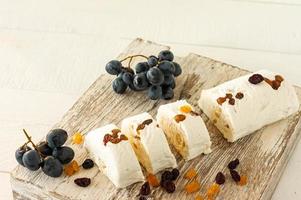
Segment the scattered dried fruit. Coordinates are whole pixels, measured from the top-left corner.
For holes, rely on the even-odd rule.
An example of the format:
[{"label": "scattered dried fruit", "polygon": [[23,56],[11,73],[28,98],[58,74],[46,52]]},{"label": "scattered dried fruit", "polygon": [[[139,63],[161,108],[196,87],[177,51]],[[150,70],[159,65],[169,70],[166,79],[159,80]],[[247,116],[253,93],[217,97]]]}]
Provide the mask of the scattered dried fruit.
[{"label": "scattered dried fruit", "polygon": [[235,182],[239,182],[241,179],[241,178],[238,172],[234,170],[230,170],[230,173],[232,178]]},{"label": "scattered dried fruit", "polygon": [[240,181],[237,183],[241,186],[243,186],[247,184],[247,176],[243,175],[240,177]]},{"label": "scattered dried fruit", "polygon": [[264,77],[260,74],[253,74],[253,75],[249,77],[248,81],[253,84],[258,84],[264,80]]},{"label": "scattered dried fruit", "polygon": [[202,197],[199,193],[195,198],[195,200],[204,200],[206,198]]},{"label": "scattered dried fruit", "polygon": [[106,146],[109,141],[111,140],[112,136],[109,134],[105,134],[104,139],[103,137],[103,142],[105,146]]},{"label": "scattered dried fruit", "polygon": [[146,182],[141,186],[140,193],[142,195],[149,195],[151,191],[150,188],[150,186],[148,182]]},{"label": "scattered dried fruit", "polygon": [[169,171],[164,171],[161,176],[161,181],[172,180],[173,178],[173,174]]},{"label": "scattered dried fruit", "polygon": [[144,121],[143,120],[142,124],[147,125],[151,124],[153,121],[152,119],[148,119]]},{"label": "scattered dried fruit", "polygon": [[173,193],[174,192],[176,188],[174,183],[172,181],[166,180],[165,182],[164,180],[163,188],[169,193]]},{"label": "scattered dried fruit", "polygon": [[221,185],[225,183],[225,176],[222,172],[218,172],[216,176],[215,181],[217,184]]},{"label": "scattered dried fruit", "polygon": [[284,79],[282,76],[278,75],[276,75],[275,78],[276,81],[282,82]]},{"label": "scattered dried fruit", "polygon": [[120,140],[128,140],[127,136],[126,136],[123,134],[120,135]]},{"label": "scattered dried fruit", "polygon": [[80,132],[76,132],[72,137],[72,142],[75,144],[81,144],[84,140],[84,138]]},{"label": "scattered dried fruit", "polygon": [[276,80],[273,80],[272,83],[272,88],[275,90],[279,90],[277,89],[281,86],[281,82]]},{"label": "scattered dried fruit", "polygon": [[160,184],[156,176],[152,174],[150,174],[147,176],[147,180],[152,187],[156,187],[160,186]]},{"label": "scattered dried fruit", "polygon": [[117,144],[123,140],[128,140],[128,138],[123,134],[120,135],[118,139],[118,133],[120,133],[120,130],[118,129],[114,129],[110,132],[112,132],[112,134],[108,134],[110,133],[104,135],[103,142],[105,146],[106,146],[108,142],[110,142],[114,144]]},{"label": "scattered dried fruit", "polygon": [[182,114],[177,114],[174,118],[174,120],[178,123],[185,120],[186,118],[186,116]]},{"label": "scattered dried fruit", "polygon": [[214,183],[208,188],[207,193],[208,198],[212,198],[218,194],[220,190],[220,186],[218,184]]},{"label": "scattered dried fruit", "polygon": [[200,188],[200,184],[195,180],[193,181],[192,182],[187,184],[185,187],[186,192],[188,193],[192,193],[197,192]]},{"label": "scattered dried fruit", "polygon": [[244,95],[242,92],[238,92],[235,96],[235,98],[240,99],[241,99],[245,96]]},{"label": "scattered dried fruit", "polygon": [[228,168],[231,170],[237,169],[236,168],[239,164],[240,163],[239,160],[240,159],[236,159],[232,161],[228,164]]},{"label": "scattered dried fruit", "polygon": [[226,93],[226,98],[231,99],[233,96],[231,93]]},{"label": "scattered dried fruit", "polygon": [[186,173],[184,177],[187,179],[191,179],[197,176],[197,173],[195,169],[191,168],[192,169],[189,169]]},{"label": "scattered dried fruit", "polygon": [[76,184],[81,187],[86,187],[90,185],[91,183],[91,179],[89,178],[78,178],[74,180],[75,184]]},{"label": "scattered dried fruit", "polygon": [[114,129],[110,132],[112,132],[112,137],[114,138],[118,138],[118,133],[122,132],[121,131],[120,129]]},{"label": "scattered dried fruit", "polygon": [[230,105],[234,105],[235,103],[235,99],[234,98],[230,98],[228,102]]},{"label": "scattered dried fruit", "polygon": [[190,105],[184,105],[180,107],[180,111],[184,113],[189,113],[193,110],[192,109]]},{"label": "scattered dried fruit", "polygon": [[220,97],[217,99],[217,103],[220,105],[221,105],[228,99],[225,97]]},{"label": "scattered dried fruit", "polygon": [[67,176],[71,176],[77,172],[78,172],[80,168],[77,162],[78,161],[73,160],[72,162],[65,166],[64,171]]},{"label": "scattered dried fruit", "polygon": [[145,124],[141,123],[143,124],[139,124],[137,127],[136,131],[138,132],[139,130],[143,130],[145,128]]},{"label": "scattered dried fruit", "polygon": [[176,180],[178,177],[180,173],[178,169],[175,168],[171,171],[172,175],[172,180]]},{"label": "scattered dried fruit", "polygon": [[94,163],[93,160],[89,159],[87,159],[83,162],[82,167],[85,169],[89,169],[93,167],[94,167]]}]

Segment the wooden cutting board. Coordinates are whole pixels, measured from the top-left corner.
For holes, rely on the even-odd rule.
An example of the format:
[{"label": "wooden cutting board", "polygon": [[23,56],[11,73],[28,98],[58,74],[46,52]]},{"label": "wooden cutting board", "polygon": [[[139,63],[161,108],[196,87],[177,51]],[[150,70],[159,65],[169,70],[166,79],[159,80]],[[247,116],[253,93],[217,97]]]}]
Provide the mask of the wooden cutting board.
[{"label": "wooden cutting board", "polygon": [[[243,138],[234,143],[227,142],[203,113],[202,116],[205,121],[213,143],[212,147],[213,151],[210,155],[202,155],[186,163],[176,154],[181,175],[176,182],[177,189],[175,193],[169,194],[159,188],[152,190],[152,199],[194,199],[196,194],[187,195],[183,188],[188,181],[183,178],[183,174],[192,167],[198,170],[198,179],[201,183],[200,194],[205,194],[206,188],[214,182],[215,175],[220,171],[226,173],[226,183],[222,188],[217,199],[230,200],[258,200],[265,200],[270,199],[293,150],[300,137],[300,111],[299,113],[264,128],[249,136]],[[62,199],[66,200],[75,199],[99,200],[108,199],[137,199],[141,183],[135,184],[125,189],[116,189],[112,183],[95,167],[89,170],[82,170],[71,177],[62,176],[58,178],[52,178],[45,175],[40,171],[32,172],[18,165],[11,173],[11,180],[14,198],[22,200],[31,199]],[[112,122],[119,125],[123,118],[146,111],[155,116],[158,106],[170,102],[165,100],[153,101],[149,100],[144,92],[139,93],[130,91],[123,95],[118,95],[113,92],[111,84],[114,77],[107,75],[101,75],[54,127],[60,127],[66,129],[70,136],[77,131],[84,133],[98,127]],[[175,90],[175,97],[172,101],[179,99],[186,99],[201,112],[197,106],[197,101],[202,89],[212,87],[224,82],[248,73],[248,71],[205,57],[193,54],[175,60],[181,64],[184,74],[177,78],[177,86]],[[133,54],[156,55],[161,49],[168,49],[168,47],[137,39],[136,38],[118,58]],[[237,171],[248,176],[250,182],[245,186],[237,186],[231,179],[227,167],[228,162],[239,157],[241,164]],[[75,151],[76,155],[75,159],[81,164],[88,155],[82,145],[71,145],[70,138],[67,142]],[[92,184],[86,188],[81,188],[73,183],[74,179],[81,177],[92,177]],[[301,99],[301,88],[296,87],[299,99]]]}]

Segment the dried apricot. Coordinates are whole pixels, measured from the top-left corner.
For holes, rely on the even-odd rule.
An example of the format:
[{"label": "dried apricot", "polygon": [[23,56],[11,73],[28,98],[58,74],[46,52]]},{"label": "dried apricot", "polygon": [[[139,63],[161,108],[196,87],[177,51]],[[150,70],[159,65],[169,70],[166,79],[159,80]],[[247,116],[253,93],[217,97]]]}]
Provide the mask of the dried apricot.
[{"label": "dried apricot", "polygon": [[195,179],[193,182],[189,183],[185,186],[185,189],[187,193],[192,193],[196,192],[200,189],[200,185]]},{"label": "dried apricot", "polygon": [[241,186],[243,186],[247,184],[247,176],[243,175],[240,177],[240,181],[237,183]]},{"label": "dried apricot", "polygon": [[78,161],[73,160],[72,162],[65,166],[64,171],[66,175],[71,176],[77,172],[78,172],[80,168],[77,162]]},{"label": "dried apricot", "polygon": [[72,142],[75,144],[81,144],[83,142],[84,138],[80,132],[76,132],[72,137]]},{"label": "dried apricot", "polygon": [[218,194],[220,190],[220,186],[216,183],[213,184],[208,188],[207,193],[208,198],[211,197],[211,198]]},{"label": "dried apricot", "polygon": [[147,180],[152,187],[156,187],[160,186],[160,184],[156,176],[152,174],[150,174],[147,176]]},{"label": "dried apricot", "polygon": [[197,173],[195,169],[192,168],[188,170],[184,176],[186,179],[191,179],[197,176]]},{"label": "dried apricot", "polygon": [[189,113],[193,110],[192,109],[190,105],[184,105],[180,107],[180,111],[184,113]]}]

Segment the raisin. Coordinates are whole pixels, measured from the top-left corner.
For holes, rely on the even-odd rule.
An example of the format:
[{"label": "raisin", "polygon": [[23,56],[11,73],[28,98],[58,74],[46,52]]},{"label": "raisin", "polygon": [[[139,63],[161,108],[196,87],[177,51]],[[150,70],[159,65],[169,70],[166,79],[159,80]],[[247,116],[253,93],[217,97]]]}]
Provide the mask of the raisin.
[{"label": "raisin", "polygon": [[164,171],[161,176],[161,181],[173,180],[171,179],[173,179],[173,175],[172,172],[168,171]]},{"label": "raisin", "polygon": [[87,159],[83,162],[82,167],[85,169],[89,169],[93,167],[94,167],[94,163],[93,160],[89,159]]},{"label": "raisin", "polygon": [[200,114],[194,111],[192,111],[189,113],[193,116],[200,116]]},{"label": "raisin", "polygon": [[229,99],[228,103],[231,105],[234,105],[235,104],[235,100],[236,99],[233,98]]},{"label": "raisin", "polygon": [[241,177],[240,176],[238,172],[234,170],[230,170],[230,172],[232,179],[236,182],[240,182]]},{"label": "raisin", "polygon": [[76,133],[72,136],[72,142],[75,144],[81,144],[83,142],[84,138],[81,133],[78,132]]},{"label": "raisin", "polygon": [[244,96],[244,94],[240,92],[239,92],[234,96],[238,99],[242,99]]},{"label": "raisin", "polygon": [[136,130],[138,133],[139,130],[143,130],[145,128],[145,124],[139,124]]},{"label": "raisin", "polygon": [[230,93],[226,93],[226,98],[232,99],[231,98],[234,96]]},{"label": "raisin", "polygon": [[186,116],[182,114],[179,114],[175,116],[174,119],[174,120],[178,123],[185,120],[186,118]]},{"label": "raisin", "polygon": [[110,142],[114,144],[117,144],[121,141],[120,138],[111,138]]},{"label": "raisin", "polygon": [[152,119],[148,119],[144,121],[143,120],[142,124],[147,125],[151,124],[153,121]]},{"label": "raisin", "polygon": [[81,187],[86,187],[90,185],[91,183],[91,179],[89,178],[78,178],[74,180],[74,183]]},{"label": "raisin", "polygon": [[176,180],[178,177],[180,173],[178,169],[175,168],[171,171],[172,175],[172,180]]},{"label": "raisin", "polygon": [[220,191],[220,186],[217,184],[216,183],[212,184],[207,190],[207,193],[208,199],[211,198],[212,198],[217,195]]},{"label": "raisin", "polygon": [[277,89],[281,86],[281,82],[276,80],[273,80],[272,83],[272,88],[275,90],[279,90]]},{"label": "raisin", "polygon": [[169,193],[173,193],[174,192],[176,188],[174,183],[172,181],[166,180],[168,181],[165,181],[163,185],[165,186],[163,188]]},{"label": "raisin", "polygon": [[242,175],[239,182],[237,183],[241,186],[243,186],[247,184],[247,176],[243,175]]},{"label": "raisin", "polygon": [[225,97],[220,97],[216,100],[219,105],[221,105],[225,102],[227,98]]},{"label": "raisin", "polygon": [[67,176],[71,176],[80,170],[79,166],[77,162],[78,161],[73,160],[72,162],[68,164],[64,167],[64,171]]},{"label": "raisin", "polygon": [[127,136],[126,136],[123,134],[121,134],[120,137],[120,141],[123,140],[128,140]]},{"label": "raisin", "polygon": [[117,138],[118,137],[118,133],[122,132],[119,130],[121,129],[114,129],[110,132],[112,132],[112,136],[113,138]]},{"label": "raisin", "polygon": [[253,75],[249,77],[248,81],[253,84],[258,84],[264,80],[264,77],[260,74],[253,74]]},{"label": "raisin", "polygon": [[276,81],[282,82],[284,79],[282,76],[278,75],[276,75],[275,78]]},{"label": "raisin", "polygon": [[222,172],[218,172],[216,176],[215,181],[217,184],[221,185],[225,183],[225,176]]},{"label": "raisin", "polygon": [[106,146],[107,143],[111,140],[112,136],[109,134],[105,134],[103,140],[104,145]]},{"label": "raisin", "polygon": [[141,186],[140,193],[142,195],[149,195],[151,191],[150,188],[150,186],[148,182],[146,182]]},{"label": "raisin", "polygon": [[193,169],[189,169],[186,173],[184,177],[187,179],[191,179],[197,176],[197,174],[196,170],[192,168]]},{"label": "raisin", "polygon": [[228,168],[231,170],[237,169],[236,168],[239,164],[239,159],[236,159],[232,161],[228,164]]}]

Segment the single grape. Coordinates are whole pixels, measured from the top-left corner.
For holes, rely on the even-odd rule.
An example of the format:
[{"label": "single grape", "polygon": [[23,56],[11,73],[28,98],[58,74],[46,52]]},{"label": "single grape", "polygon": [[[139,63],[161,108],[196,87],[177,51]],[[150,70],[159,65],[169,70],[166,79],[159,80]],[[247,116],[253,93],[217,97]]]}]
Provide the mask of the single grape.
[{"label": "single grape", "polygon": [[153,67],[157,65],[158,63],[158,58],[152,55],[150,56],[149,57],[147,61],[148,65],[151,67]]},{"label": "single grape", "polygon": [[152,67],[152,68],[148,70],[146,75],[149,82],[150,83],[153,85],[160,85],[162,84],[164,80],[164,76],[161,70],[160,69],[156,67]]},{"label": "single grape", "polygon": [[150,99],[155,100],[159,99],[162,95],[162,90],[161,86],[155,85],[151,86],[148,90],[148,95]]},{"label": "single grape", "polygon": [[147,82],[146,74],[144,73],[139,73],[135,75],[133,80],[133,84],[137,91],[138,90],[143,90],[147,89],[148,85],[148,80]]},{"label": "single grape", "polygon": [[161,61],[165,60],[169,61],[173,61],[174,57],[173,53],[169,50],[164,50],[160,52],[158,56],[160,62]]},{"label": "single grape", "polygon": [[105,68],[108,73],[112,75],[118,75],[122,70],[122,65],[120,61],[116,60],[112,60],[106,64]]},{"label": "single grape", "polygon": [[163,61],[159,63],[158,68],[163,71],[164,74],[171,73],[172,75],[175,71],[175,67],[172,62],[168,61]]},{"label": "single grape", "polygon": [[174,83],[174,76],[171,74],[164,74],[164,80],[163,84],[166,85],[171,85],[172,83],[173,81]]},{"label": "single grape", "polygon": [[62,129],[54,129],[52,130],[48,133],[46,137],[46,141],[49,147],[53,149],[57,147],[59,147],[63,145],[66,141],[68,137],[68,135],[66,131]]},{"label": "single grape", "polygon": [[24,164],[24,166],[30,170],[35,171],[39,169],[40,168],[41,158],[39,154],[36,150],[30,150],[25,153],[24,154],[22,160]]},{"label": "single grape", "polygon": [[128,72],[124,72],[126,73],[123,73],[122,78],[123,82],[127,84],[128,85],[129,85],[133,82],[134,74]]},{"label": "single grape", "polygon": [[128,67],[122,67],[122,70],[123,72],[127,72],[133,74],[135,73],[133,69]]},{"label": "single grape", "polygon": [[47,175],[51,177],[60,177],[63,172],[63,166],[58,159],[55,158],[51,156],[47,156],[44,160],[42,167],[42,171]]},{"label": "single grape", "polygon": [[178,76],[182,73],[182,71],[181,67],[178,63],[174,62],[172,62],[175,68],[175,70],[173,74],[173,75],[177,77]]},{"label": "single grape", "polygon": [[173,90],[176,86],[176,84],[175,79],[172,79],[172,82],[169,84],[162,84],[162,87],[171,87]]},{"label": "single grape", "polygon": [[15,152],[15,157],[17,161],[20,165],[24,166],[23,160],[22,160],[24,153],[25,153],[30,150],[32,149],[28,146],[26,145],[19,147]]},{"label": "single grape", "polygon": [[63,164],[66,164],[72,161],[74,157],[74,152],[72,148],[65,146],[61,147],[58,147],[53,150],[52,156],[57,159]]},{"label": "single grape", "polygon": [[134,91],[138,91],[135,87],[133,83],[134,82],[131,83],[128,85],[131,90]]},{"label": "single grape", "polygon": [[40,156],[45,157],[51,155],[52,155],[52,150],[53,152],[52,148],[49,147],[47,143],[48,142],[42,141],[44,142],[41,142],[36,145],[38,150],[42,155]]},{"label": "single grape", "polygon": [[136,74],[147,71],[147,69],[148,71],[150,67],[147,62],[139,62],[141,63],[137,63],[137,65],[135,67]]},{"label": "single grape", "polygon": [[169,100],[173,98],[174,94],[173,89],[171,87],[167,86],[168,87],[163,87],[162,90],[162,98],[166,100]]},{"label": "single grape", "polygon": [[112,84],[113,89],[116,93],[121,94],[125,92],[127,88],[127,84],[125,83],[121,77],[119,77],[115,79]]}]

